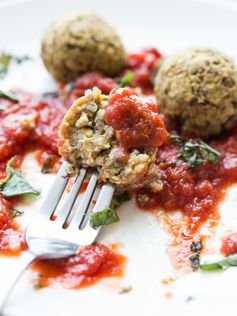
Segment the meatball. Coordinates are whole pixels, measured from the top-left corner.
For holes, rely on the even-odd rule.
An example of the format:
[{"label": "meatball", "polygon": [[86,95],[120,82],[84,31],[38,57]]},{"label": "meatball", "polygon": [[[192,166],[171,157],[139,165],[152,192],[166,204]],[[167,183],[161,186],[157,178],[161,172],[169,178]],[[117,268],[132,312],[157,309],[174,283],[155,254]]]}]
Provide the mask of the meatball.
[{"label": "meatball", "polygon": [[89,13],[78,13],[59,20],[50,25],[43,35],[41,46],[41,56],[48,71],[54,77],[56,81],[63,82],[67,82],[76,78],[77,76],[89,71],[98,71],[106,75],[111,76],[117,75],[124,67],[126,63],[126,54],[124,48],[116,31],[104,20],[95,14]]},{"label": "meatball", "polygon": [[203,137],[207,137],[221,133],[223,129],[229,128],[235,123],[237,114],[237,70],[232,62],[223,54],[215,50],[207,48],[190,48],[182,51],[172,56],[166,58],[159,71],[155,79],[155,91],[157,102],[163,113],[170,117],[179,121],[183,132]]},{"label": "meatball", "polygon": [[112,127],[106,124],[104,120],[105,111],[108,101],[108,96],[102,95],[98,87],[91,90],[87,90],[84,96],[75,101],[65,116],[59,130],[59,152],[71,165],[68,172],[72,174],[77,174],[81,166],[86,167],[96,167],[99,173],[99,180],[102,182],[109,181],[115,184],[118,191],[123,191],[128,189],[144,187],[149,187],[154,191],[159,191],[162,187],[156,170],[154,166],[157,149],[156,147],[151,147],[139,149],[133,149],[129,151],[128,159],[124,159],[122,151],[115,137],[115,132]]}]

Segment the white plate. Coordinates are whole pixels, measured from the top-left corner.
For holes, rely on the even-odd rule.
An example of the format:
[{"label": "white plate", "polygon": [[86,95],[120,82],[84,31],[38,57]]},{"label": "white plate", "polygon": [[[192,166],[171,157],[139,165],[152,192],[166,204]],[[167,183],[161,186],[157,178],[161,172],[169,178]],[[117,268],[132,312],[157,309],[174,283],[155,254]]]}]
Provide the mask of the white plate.
[{"label": "white plate", "polygon": [[[169,237],[155,217],[151,213],[139,211],[132,202],[124,205],[119,212],[121,221],[105,229],[100,237],[100,242],[122,242],[120,251],[128,257],[125,277],[120,279],[104,279],[97,285],[80,290],[65,290],[60,287],[51,287],[38,291],[34,291],[30,282],[31,272],[27,272],[19,283],[6,310],[6,315],[17,316],[60,315],[101,315],[108,316],[135,315],[139,316],[172,315],[204,315],[213,314],[220,316],[234,310],[235,306],[237,268],[230,269],[223,273],[208,274],[196,273],[181,276],[173,270],[166,252],[166,245]],[[11,52],[39,55],[39,43],[42,32],[49,22],[59,16],[78,9],[95,11],[103,16],[116,26],[129,50],[151,45],[156,47],[166,54],[180,48],[196,45],[206,45],[218,48],[230,54],[233,58],[237,57],[235,41],[237,26],[237,9],[232,1],[220,1],[200,2],[187,0],[177,1],[173,0],[159,1],[133,1],[89,0],[85,1],[69,0],[37,0],[33,1],[3,1],[0,5],[0,50],[5,49]],[[4,83],[5,87],[15,85],[21,86],[32,91],[41,91],[50,89],[52,82],[40,64],[33,76],[29,69],[12,77]],[[237,188],[233,187],[220,207],[222,219],[219,231],[228,228],[237,229],[236,195]],[[41,175],[37,165],[29,155],[24,164],[25,169],[32,171],[26,175],[35,186],[42,187],[44,195],[52,179],[52,175]],[[0,257],[1,288],[3,286],[18,260]],[[25,227],[42,200],[37,200],[32,206],[24,207],[25,213],[20,223]],[[122,286],[132,286],[133,290],[125,295],[118,295],[118,289]],[[169,285],[162,285],[161,280],[170,276],[176,277],[177,281]],[[164,294],[171,291],[173,295],[173,299],[167,299]],[[188,296],[195,297],[190,303],[185,302]]]}]

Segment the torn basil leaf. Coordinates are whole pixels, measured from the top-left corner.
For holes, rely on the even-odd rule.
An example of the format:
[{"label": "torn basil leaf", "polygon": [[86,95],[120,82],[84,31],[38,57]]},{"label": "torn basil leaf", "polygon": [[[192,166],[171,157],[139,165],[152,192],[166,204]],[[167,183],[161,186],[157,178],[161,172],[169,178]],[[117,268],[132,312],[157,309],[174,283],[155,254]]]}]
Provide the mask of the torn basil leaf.
[{"label": "torn basil leaf", "polygon": [[183,161],[187,163],[188,166],[192,168],[200,165],[204,163],[204,161],[208,161],[215,164],[220,157],[220,153],[208,145],[204,142],[200,140],[198,141],[192,140],[188,140],[185,144],[181,146],[179,152],[180,152],[178,158]]},{"label": "torn basil leaf", "polygon": [[0,98],[8,99],[9,100],[14,102],[18,102],[18,98],[17,100],[16,98],[12,93],[1,90],[0,91]]},{"label": "torn basil leaf", "polygon": [[195,271],[199,269],[200,265],[200,255],[201,254],[197,253],[192,255],[189,257],[189,259],[191,266],[192,270]]},{"label": "torn basil leaf", "polygon": [[14,157],[8,161],[6,169],[7,175],[6,179],[1,182],[0,185],[0,190],[3,196],[5,197],[20,196],[18,195],[31,194],[38,195],[41,193],[40,192],[32,187],[29,183],[22,175],[21,171],[12,167],[13,161],[14,161]]},{"label": "torn basil leaf", "polygon": [[197,252],[202,250],[203,248],[202,242],[203,241],[199,240],[196,242],[192,241],[194,242],[192,242],[190,247],[191,251]]},{"label": "torn basil leaf", "polygon": [[207,161],[213,164],[217,162],[220,157],[220,153],[206,143],[201,140],[196,140],[190,139],[186,141],[181,138],[180,136],[176,135],[169,135],[169,139],[175,141],[179,146],[179,154],[177,158],[187,163],[187,165],[191,168],[193,168],[202,164],[206,161]]},{"label": "torn basil leaf", "polygon": [[232,266],[237,266],[237,254],[233,254],[220,260],[208,262],[204,262],[203,264],[200,264],[200,269],[204,271],[217,271],[224,270]]},{"label": "torn basil leaf", "polygon": [[52,162],[54,158],[53,156],[50,156],[46,158],[43,162],[42,169],[41,167],[41,172],[45,174],[50,173],[52,170],[53,169]]},{"label": "torn basil leaf", "polygon": [[127,201],[131,199],[130,198],[128,192],[122,192],[124,193],[114,196],[113,198],[110,206],[111,208],[116,210],[122,203]]},{"label": "torn basil leaf", "polygon": [[97,229],[99,227],[104,225],[108,225],[119,221],[119,218],[116,212],[112,209],[108,207],[103,210],[98,212],[93,212],[90,216],[90,222],[89,220],[90,225],[93,229]]}]

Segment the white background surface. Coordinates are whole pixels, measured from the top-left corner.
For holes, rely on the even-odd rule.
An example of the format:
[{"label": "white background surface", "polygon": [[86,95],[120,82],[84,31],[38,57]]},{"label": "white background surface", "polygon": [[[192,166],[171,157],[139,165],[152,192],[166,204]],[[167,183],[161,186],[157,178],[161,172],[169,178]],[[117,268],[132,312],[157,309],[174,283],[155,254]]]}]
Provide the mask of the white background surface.
[{"label": "white background surface", "polygon": [[[223,273],[208,274],[196,273],[181,275],[173,270],[166,252],[166,245],[169,237],[152,214],[137,210],[133,203],[127,203],[120,210],[120,222],[106,228],[99,238],[103,242],[121,242],[124,246],[119,250],[128,257],[128,261],[125,278],[104,280],[97,285],[80,290],[65,290],[56,286],[38,291],[34,291],[30,282],[31,273],[27,272],[19,284],[6,311],[6,315],[14,316],[63,315],[101,315],[108,316],[135,315],[139,316],[172,315],[182,316],[193,315],[210,315],[221,316],[228,313],[237,314],[235,305],[237,269],[230,269]],[[49,22],[60,15],[79,9],[96,11],[116,26],[127,48],[131,50],[150,45],[157,47],[166,54],[178,49],[194,45],[206,45],[223,50],[234,58],[237,57],[236,39],[237,23],[234,0],[210,2],[185,0],[145,1],[133,1],[89,0],[85,1],[63,0],[3,1],[0,7],[0,50],[6,49],[11,52],[30,53],[38,57],[40,38],[42,32]],[[6,82],[5,86],[17,85],[33,91],[48,90],[52,81],[41,68],[31,71],[31,66],[26,66],[26,73],[20,73]],[[222,220],[220,230],[231,227],[237,231],[236,193],[237,189],[233,188],[221,208]],[[53,176],[40,174],[37,164],[28,156],[24,168],[31,171],[27,178],[37,187],[42,187],[44,195],[48,188]],[[0,258],[0,291],[17,262],[17,259]],[[26,212],[20,222],[25,226],[42,201],[38,199],[33,206],[21,207]],[[133,286],[133,291],[125,295],[118,295],[118,289],[122,286]],[[162,285],[161,280],[170,276],[176,277],[177,281],[170,285]],[[174,298],[168,301],[163,294],[171,290]],[[195,298],[189,303],[184,302],[189,294]],[[218,243],[218,235],[214,238]]]}]

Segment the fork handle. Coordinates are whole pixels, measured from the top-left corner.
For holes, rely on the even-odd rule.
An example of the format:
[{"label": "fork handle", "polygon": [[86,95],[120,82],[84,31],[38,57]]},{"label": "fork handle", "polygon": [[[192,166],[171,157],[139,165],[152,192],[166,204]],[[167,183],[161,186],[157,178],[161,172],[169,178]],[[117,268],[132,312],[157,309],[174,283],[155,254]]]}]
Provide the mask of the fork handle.
[{"label": "fork handle", "polygon": [[25,251],[19,258],[16,266],[14,266],[14,270],[11,274],[11,276],[7,284],[4,288],[0,293],[0,315],[3,316],[3,312],[4,308],[13,289],[25,270],[34,259],[35,259],[35,255],[28,251]]}]

